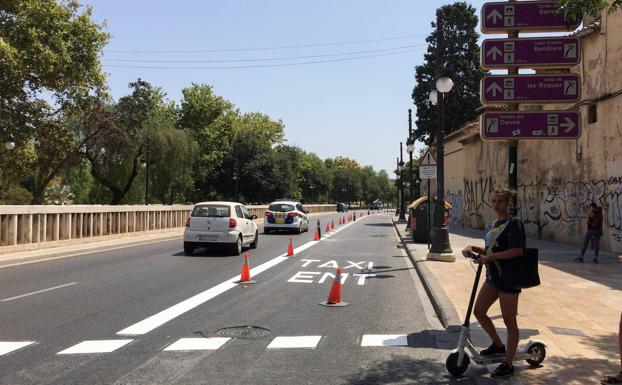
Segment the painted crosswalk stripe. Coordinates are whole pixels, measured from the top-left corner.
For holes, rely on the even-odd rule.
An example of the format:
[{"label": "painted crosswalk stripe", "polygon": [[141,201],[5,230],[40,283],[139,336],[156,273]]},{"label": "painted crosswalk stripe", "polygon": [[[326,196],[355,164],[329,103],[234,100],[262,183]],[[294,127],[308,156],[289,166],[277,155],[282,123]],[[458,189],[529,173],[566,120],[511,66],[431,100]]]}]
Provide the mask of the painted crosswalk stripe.
[{"label": "painted crosswalk stripe", "polygon": [[268,349],[291,348],[315,348],[319,342],[322,336],[284,336],[282,337],[275,337],[271,343],[267,347]]},{"label": "painted crosswalk stripe", "polygon": [[202,350],[217,350],[230,340],[229,338],[214,337],[216,338],[182,338],[172,344],[163,350],[167,351],[179,351]]},{"label": "painted crosswalk stripe", "polygon": [[361,346],[408,346],[407,335],[403,334],[397,335],[364,335],[361,342]]},{"label": "painted crosswalk stripe", "polygon": [[27,346],[34,344],[36,342],[30,341],[0,341],[0,356],[3,355],[7,354]]},{"label": "painted crosswalk stripe", "polygon": [[120,348],[133,341],[133,339],[118,339],[116,340],[87,340],[79,343],[69,348],[57,353],[57,354],[61,355],[68,354],[84,354],[105,353],[109,353],[114,351]]}]

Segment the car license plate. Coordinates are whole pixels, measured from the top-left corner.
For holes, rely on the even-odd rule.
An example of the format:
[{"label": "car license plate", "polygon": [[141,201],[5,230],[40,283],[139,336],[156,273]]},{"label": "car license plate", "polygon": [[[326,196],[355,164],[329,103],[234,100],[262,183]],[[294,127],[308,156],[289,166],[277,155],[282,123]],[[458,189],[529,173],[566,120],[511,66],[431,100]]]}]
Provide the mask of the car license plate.
[{"label": "car license plate", "polygon": [[199,241],[214,241],[218,240],[218,236],[216,235],[199,235],[198,238]]},{"label": "car license plate", "polygon": [[282,212],[277,212],[275,216],[275,220],[277,224],[284,224],[285,222],[285,214]]}]

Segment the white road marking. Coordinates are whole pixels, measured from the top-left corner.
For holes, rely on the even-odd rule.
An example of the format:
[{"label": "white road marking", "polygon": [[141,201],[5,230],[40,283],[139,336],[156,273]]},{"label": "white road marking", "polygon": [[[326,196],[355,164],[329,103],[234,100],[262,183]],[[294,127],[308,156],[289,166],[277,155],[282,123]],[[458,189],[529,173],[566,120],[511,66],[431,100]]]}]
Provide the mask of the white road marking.
[{"label": "white road marking", "polygon": [[45,289],[20,295],[0,300],[2,301],[0,302],[5,302],[30,296],[54,290],[65,287],[74,285],[78,283],[79,282],[74,282],[66,284],[65,284]]},{"label": "white road marking", "polygon": [[7,354],[27,346],[34,344],[36,342],[30,341],[0,341],[0,356],[3,355]]},{"label": "white road marking", "polygon": [[[232,278],[183,301],[157,313],[116,333],[117,335],[128,336],[135,336],[145,334],[204,303],[225,292],[233,288],[238,286],[235,282],[239,281],[239,274]],[[287,257],[287,252],[250,270],[251,276],[255,276],[275,266],[284,261],[291,260],[291,257]],[[294,249],[294,253],[296,254],[305,250],[319,243],[321,241],[310,241]]]},{"label": "white road marking", "polygon": [[407,335],[403,334],[399,335],[364,335],[361,342],[361,346],[408,346]]},{"label": "white road marking", "polygon": [[289,348],[315,348],[319,342],[322,336],[297,336],[295,337],[275,337],[271,343],[267,347],[268,349]]},{"label": "white road marking", "polygon": [[70,354],[82,354],[105,353],[109,353],[114,351],[120,348],[133,341],[132,339],[120,339],[118,340],[87,340],[79,343],[69,348],[57,353],[57,354],[61,355]]},{"label": "white road marking", "polygon": [[225,338],[215,337],[213,338],[182,338],[172,344],[163,350],[166,351],[180,351],[203,350],[217,350],[230,340],[230,338]]}]

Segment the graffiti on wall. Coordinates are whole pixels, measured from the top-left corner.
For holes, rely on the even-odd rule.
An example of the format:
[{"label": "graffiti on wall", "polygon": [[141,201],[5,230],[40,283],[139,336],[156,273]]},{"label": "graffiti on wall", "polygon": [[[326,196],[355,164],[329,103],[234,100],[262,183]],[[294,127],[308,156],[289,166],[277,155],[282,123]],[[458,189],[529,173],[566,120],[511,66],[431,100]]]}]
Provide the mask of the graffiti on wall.
[{"label": "graffiti on wall", "polygon": [[453,206],[449,212],[449,223],[454,225],[458,225],[462,226],[464,223],[463,219],[464,211],[464,195],[462,191],[458,191],[456,194],[450,191],[447,191],[445,195],[445,200]]},{"label": "graffiti on wall", "polygon": [[[605,219],[604,225],[609,228],[612,237],[618,242],[622,242],[622,177],[611,177],[606,180],[578,181],[566,181],[560,178],[554,178],[548,183],[535,182],[519,185],[517,193],[518,215],[523,221],[528,229],[531,228],[538,238],[543,238],[543,232],[547,227],[565,225],[566,231],[570,234],[578,229],[578,225],[585,217],[591,203],[595,203],[603,208]],[[464,179],[464,191],[454,194],[448,192],[447,197],[459,209],[455,211],[452,223],[461,224],[468,218],[474,217],[478,219],[477,223],[484,223],[486,218],[492,219],[492,211],[490,207],[490,194],[496,186],[492,177],[483,177],[476,180]],[[461,196],[463,200],[462,206],[456,202]],[[558,233],[563,228],[556,228]]]}]

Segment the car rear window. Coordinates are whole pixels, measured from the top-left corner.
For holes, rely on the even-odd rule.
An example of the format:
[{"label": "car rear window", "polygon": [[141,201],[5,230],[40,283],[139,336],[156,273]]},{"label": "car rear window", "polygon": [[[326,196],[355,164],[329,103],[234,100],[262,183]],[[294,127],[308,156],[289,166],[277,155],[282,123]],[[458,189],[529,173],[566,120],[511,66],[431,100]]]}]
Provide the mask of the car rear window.
[{"label": "car rear window", "polygon": [[274,203],[269,206],[268,210],[273,211],[286,212],[290,211],[294,211],[295,208],[294,205],[288,204],[278,203]]},{"label": "car rear window", "polygon": [[198,205],[194,207],[191,216],[194,217],[230,217],[230,207],[225,205]]}]

